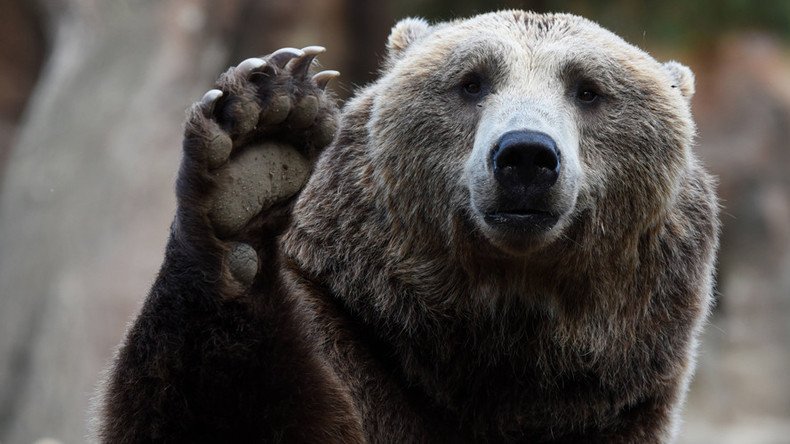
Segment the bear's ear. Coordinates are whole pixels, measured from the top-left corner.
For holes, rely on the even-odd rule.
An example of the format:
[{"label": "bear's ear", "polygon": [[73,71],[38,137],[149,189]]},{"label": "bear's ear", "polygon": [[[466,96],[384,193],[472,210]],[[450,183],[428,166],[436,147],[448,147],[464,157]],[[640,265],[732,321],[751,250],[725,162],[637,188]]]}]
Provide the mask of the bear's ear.
[{"label": "bear's ear", "polygon": [[671,62],[664,63],[663,67],[669,74],[673,82],[671,87],[679,89],[683,97],[690,101],[695,92],[695,77],[691,69],[686,66],[674,61],[669,61]]},{"label": "bear's ear", "polygon": [[429,23],[425,20],[421,18],[407,18],[399,21],[392,29],[388,38],[387,49],[387,58],[389,62],[396,60],[410,45],[419,40],[426,35],[430,33],[431,28]]}]

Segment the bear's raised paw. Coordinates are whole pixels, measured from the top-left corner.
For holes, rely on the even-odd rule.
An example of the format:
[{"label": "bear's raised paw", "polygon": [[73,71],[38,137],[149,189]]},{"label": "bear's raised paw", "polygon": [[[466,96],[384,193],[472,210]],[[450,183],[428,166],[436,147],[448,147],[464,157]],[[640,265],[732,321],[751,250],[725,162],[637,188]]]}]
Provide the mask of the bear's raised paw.
[{"label": "bear's raised paw", "polygon": [[226,252],[226,265],[234,278],[247,286],[255,276],[255,267],[262,248],[271,248],[260,239],[273,239],[278,233],[265,232],[284,228],[272,218],[287,218],[289,204],[307,180],[319,152],[333,140],[337,127],[337,106],[325,90],[328,82],[340,74],[330,70],[308,75],[316,57],[325,50],[319,46],[311,46],[301,49],[283,48],[266,57],[246,59],[220,76],[215,86],[190,108],[185,132],[184,153],[178,184],[179,216],[198,222],[179,224],[183,231],[199,226],[191,237],[209,236],[218,239]]}]

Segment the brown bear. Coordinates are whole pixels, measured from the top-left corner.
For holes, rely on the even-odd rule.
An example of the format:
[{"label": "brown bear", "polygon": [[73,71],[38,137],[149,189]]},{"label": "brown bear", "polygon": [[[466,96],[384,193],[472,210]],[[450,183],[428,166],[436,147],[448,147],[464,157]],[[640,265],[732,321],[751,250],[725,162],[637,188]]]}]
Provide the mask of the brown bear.
[{"label": "brown bear", "polygon": [[131,326],[106,383],[98,434],[104,442],[625,442],[643,443],[672,441],[693,366],[698,333],[710,306],[718,221],[713,181],[691,151],[695,130],[690,111],[694,80],[690,70],[674,62],[663,64],[588,20],[570,15],[504,11],[433,25],[418,19],[405,19],[393,28],[381,76],[338,111],[324,88],[336,71],[308,75],[312,61],[324,48],[285,49],[232,67],[190,112],[177,188],[178,207],[162,269],[135,323]]}]

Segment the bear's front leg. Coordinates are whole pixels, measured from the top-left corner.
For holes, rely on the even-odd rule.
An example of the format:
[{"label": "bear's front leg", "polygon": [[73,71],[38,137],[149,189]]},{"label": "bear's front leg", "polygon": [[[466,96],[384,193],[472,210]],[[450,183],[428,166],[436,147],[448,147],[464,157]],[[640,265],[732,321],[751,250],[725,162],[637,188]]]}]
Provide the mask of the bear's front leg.
[{"label": "bear's front leg", "polygon": [[304,334],[299,312],[279,286],[275,239],[287,225],[292,200],[307,179],[317,154],[335,137],[338,110],[323,88],[338,73],[326,70],[311,77],[308,73],[313,60],[324,48],[310,47],[300,50],[287,47],[264,58],[248,59],[223,74],[214,88],[189,110],[177,187],[178,207],[162,268],[136,322],[131,326],[106,383],[98,432],[103,442],[121,443],[132,442],[358,442],[361,427],[345,389],[314,351]]}]

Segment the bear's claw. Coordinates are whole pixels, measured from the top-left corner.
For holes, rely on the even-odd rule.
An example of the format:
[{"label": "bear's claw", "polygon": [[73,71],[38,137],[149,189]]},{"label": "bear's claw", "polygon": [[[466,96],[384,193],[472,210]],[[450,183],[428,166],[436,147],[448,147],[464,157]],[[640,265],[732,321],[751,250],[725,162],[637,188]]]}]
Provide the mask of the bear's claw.
[{"label": "bear's claw", "polygon": [[237,73],[241,76],[248,78],[255,72],[260,70],[267,65],[266,61],[260,58],[248,58],[240,63],[236,68]]},{"label": "bear's claw", "polygon": [[303,51],[299,49],[288,47],[282,48],[276,51],[269,56],[269,61],[279,68],[283,68],[290,60],[296,57],[300,57],[304,55]]},{"label": "bear's claw", "polygon": [[320,46],[309,46],[302,49],[303,55],[297,57],[288,62],[286,69],[290,71],[293,77],[301,80],[305,78],[312,63],[316,56],[326,51],[325,48]]},{"label": "bear's claw", "polygon": [[204,94],[200,101],[200,106],[204,113],[205,117],[210,117],[213,113],[217,100],[223,95],[223,91],[216,89],[212,89]]},{"label": "bear's claw", "polygon": [[312,79],[315,82],[319,89],[323,91],[331,80],[339,76],[341,74],[337,71],[333,70],[326,70],[318,73],[313,76]]}]

